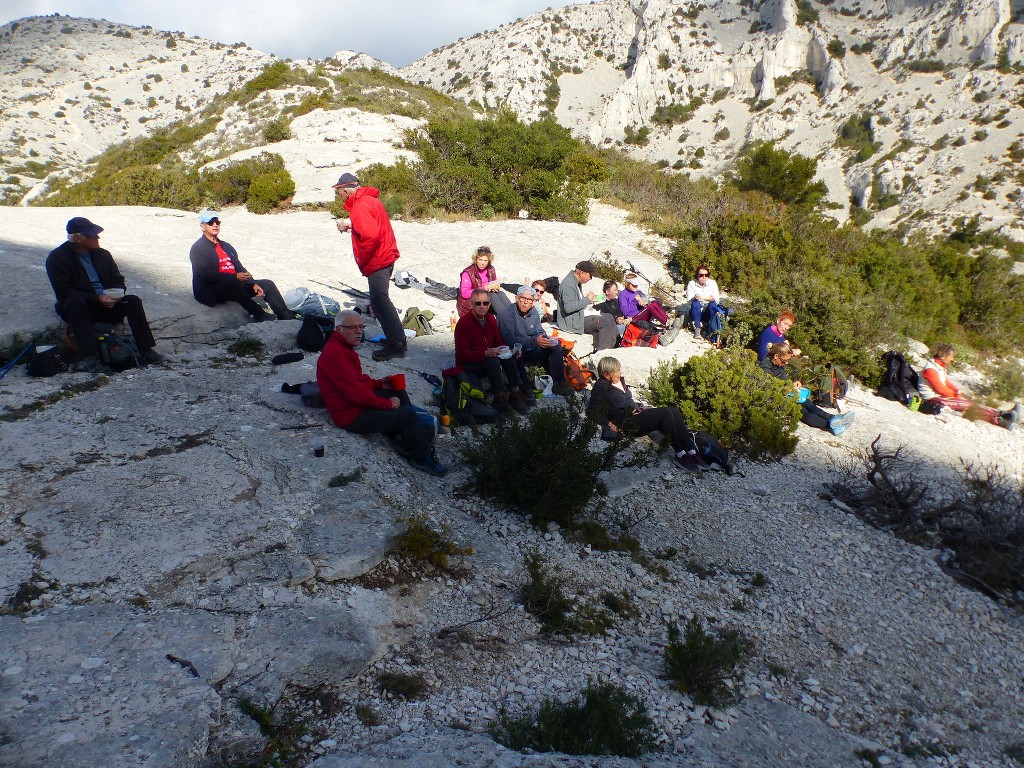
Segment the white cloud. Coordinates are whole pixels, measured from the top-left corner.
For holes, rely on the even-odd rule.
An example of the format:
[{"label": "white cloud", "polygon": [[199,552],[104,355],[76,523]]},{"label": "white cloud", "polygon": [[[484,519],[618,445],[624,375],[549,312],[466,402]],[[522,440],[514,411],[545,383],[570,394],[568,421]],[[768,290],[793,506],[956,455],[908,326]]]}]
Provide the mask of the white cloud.
[{"label": "white cloud", "polygon": [[257,49],[291,58],[324,58],[339,50],[348,49],[367,53],[400,67],[425,55],[429,50],[475,33],[485,31],[545,9],[573,4],[564,0],[392,0],[378,1],[267,0],[207,2],[190,0],[65,0],[58,2],[44,0],[5,0],[0,11],[0,24],[29,15],[63,14],[177,31],[227,43],[244,42]]}]

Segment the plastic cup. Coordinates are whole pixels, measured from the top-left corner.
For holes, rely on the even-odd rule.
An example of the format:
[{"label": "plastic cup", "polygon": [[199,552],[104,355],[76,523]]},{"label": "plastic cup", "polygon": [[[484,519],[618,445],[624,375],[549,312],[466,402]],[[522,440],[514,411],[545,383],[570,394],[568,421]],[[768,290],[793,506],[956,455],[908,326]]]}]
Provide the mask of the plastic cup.
[{"label": "plastic cup", "polygon": [[398,391],[402,391],[406,389],[406,378],[404,374],[394,374],[389,377],[389,382],[391,389]]},{"label": "plastic cup", "polygon": [[313,452],[315,457],[323,457],[325,454],[325,439],[322,437],[316,437],[313,441]]},{"label": "plastic cup", "polygon": [[515,343],[512,348],[513,353],[514,355],[518,355],[521,353],[522,349],[522,344],[520,343]]}]

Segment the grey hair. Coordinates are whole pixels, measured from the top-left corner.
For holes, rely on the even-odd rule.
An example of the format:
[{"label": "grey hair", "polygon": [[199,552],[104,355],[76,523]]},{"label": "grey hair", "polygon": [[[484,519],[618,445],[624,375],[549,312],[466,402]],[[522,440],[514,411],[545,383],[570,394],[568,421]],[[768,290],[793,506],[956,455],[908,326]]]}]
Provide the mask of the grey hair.
[{"label": "grey hair", "polygon": [[470,298],[471,299],[479,294],[486,296],[490,293],[485,289],[481,288],[477,288],[472,291]]},{"label": "grey hair", "polygon": [[600,359],[597,365],[597,373],[600,378],[606,378],[616,372],[621,372],[621,363],[616,357],[607,356]]},{"label": "grey hair", "polygon": [[336,317],[335,327],[336,328],[343,324],[344,321],[351,318],[362,319],[362,315],[356,311],[347,309],[340,311]]}]

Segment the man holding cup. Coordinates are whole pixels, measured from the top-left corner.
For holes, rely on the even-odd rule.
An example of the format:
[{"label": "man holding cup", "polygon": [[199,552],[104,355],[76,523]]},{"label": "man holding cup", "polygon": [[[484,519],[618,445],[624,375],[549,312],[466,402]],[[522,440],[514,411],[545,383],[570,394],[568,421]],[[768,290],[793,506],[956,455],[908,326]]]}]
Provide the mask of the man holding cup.
[{"label": "man holding cup", "polygon": [[516,358],[517,368],[522,384],[521,389],[528,404],[534,404],[534,393],[528,382],[526,364],[542,362],[552,379],[554,394],[565,396],[574,392],[564,381],[564,349],[558,339],[547,335],[541,323],[540,314],[536,307],[536,290],[532,287],[523,285],[517,289],[516,303],[498,312],[498,321],[502,337],[506,344],[521,345],[522,354]]},{"label": "man holding cup", "polygon": [[151,364],[165,362],[166,358],[155,350],[155,340],[149,325],[142,300],[137,296],[126,293],[126,282],[109,251],[99,247],[99,236],[104,228],[83,217],[73,217],[66,224],[67,241],[50,252],[46,260],[46,272],[56,297],[55,311],[70,326],[80,358],[74,367],[77,372],[104,373],[109,371],[99,358],[97,343],[91,328],[92,323],[120,323],[127,320],[144,363]]},{"label": "man holding cup", "polygon": [[497,321],[490,312],[491,302],[489,292],[482,288],[473,290],[470,298],[471,310],[460,319],[455,328],[455,342],[456,364],[468,372],[485,376],[489,381],[494,394],[493,407],[501,413],[506,414],[513,408],[520,413],[526,413],[528,406],[518,388],[523,382],[519,374],[517,365],[518,361],[509,347],[504,344]]},{"label": "man holding cup", "polygon": [[404,456],[416,468],[436,476],[444,476],[449,468],[439,461],[426,428],[414,409],[406,392],[404,374],[375,379],[363,373],[356,349],[361,342],[364,329],[362,315],[352,310],[344,310],[337,316],[335,330],[320,355],[317,365],[317,382],[327,410],[336,425],[350,432],[361,434],[381,433],[386,435],[400,455]]}]

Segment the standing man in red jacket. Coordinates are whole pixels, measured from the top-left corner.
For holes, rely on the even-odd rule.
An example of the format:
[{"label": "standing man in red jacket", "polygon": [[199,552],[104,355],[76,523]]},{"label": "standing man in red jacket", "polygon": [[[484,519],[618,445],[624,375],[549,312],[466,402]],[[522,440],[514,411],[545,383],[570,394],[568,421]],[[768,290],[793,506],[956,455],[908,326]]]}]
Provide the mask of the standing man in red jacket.
[{"label": "standing man in red jacket", "polygon": [[379,191],[372,187],[361,187],[356,176],[344,172],[333,187],[351,218],[337,220],[337,227],[340,233],[351,232],[353,256],[361,272],[368,280],[371,311],[381,326],[386,338],[384,346],[372,353],[373,360],[382,361],[404,356],[407,348],[406,338],[399,315],[388,294],[394,264],[400,256],[391,224],[385,208],[379,199]]}]

